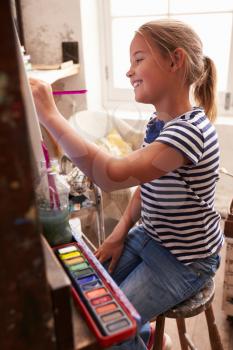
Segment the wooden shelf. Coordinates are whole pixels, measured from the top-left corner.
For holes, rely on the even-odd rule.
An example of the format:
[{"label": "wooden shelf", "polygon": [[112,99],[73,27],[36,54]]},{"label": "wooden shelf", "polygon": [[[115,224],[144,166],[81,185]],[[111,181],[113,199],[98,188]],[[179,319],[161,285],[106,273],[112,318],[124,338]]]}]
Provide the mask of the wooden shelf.
[{"label": "wooden shelf", "polygon": [[75,64],[71,66],[70,67],[61,69],[43,70],[32,70],[28,71],[28,76],[33,78],[42,80],[50,84],[52,84],[61,79],[74,75],[79,73],[80,66],[79,64]]}]

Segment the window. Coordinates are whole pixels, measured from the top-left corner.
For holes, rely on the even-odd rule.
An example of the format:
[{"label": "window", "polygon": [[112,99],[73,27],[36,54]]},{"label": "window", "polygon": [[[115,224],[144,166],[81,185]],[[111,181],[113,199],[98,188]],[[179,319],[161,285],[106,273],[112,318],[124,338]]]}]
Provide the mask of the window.
[{"label": "window", "polygon": [[230,72],[233,68],[231,65],[233,58],[232,30],[233,26],[233,0],[227,0],[165,0],[102,0],[104,16],[104,22],[103,26],[105,50],[104,49],[105,59],[105,103],[107,107],[121,104],[126,106],[128,101],[134,101],[132,88],[128,80],[125,75],[129,67],[129,45],[136,29],[145,22],[156,19],[169,17],[179,19],[191,25],[201,38],[203,45],[204,54],[209,56],[215,61],[218,74],[218,90],[220,98],[225,92],[230,91],[233,95],[233,83]]}]

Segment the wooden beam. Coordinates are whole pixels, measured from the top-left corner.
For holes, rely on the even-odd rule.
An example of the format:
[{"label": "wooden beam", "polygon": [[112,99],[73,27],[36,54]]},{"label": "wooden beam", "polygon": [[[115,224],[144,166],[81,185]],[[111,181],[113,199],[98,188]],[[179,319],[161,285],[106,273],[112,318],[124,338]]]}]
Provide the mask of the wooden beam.
[{"label": "wooden beam", "polygon": [[1,218],[0,241],[0,315],[0,349],[9,350],[15,349],[20,350],[28,350],[55,349],[54,326],[50,294],[46,278],[42,247],[39,233],[40,229],[37,218],[33,184],[32,157],[29,142],[24,104],[20,90],[19,73],[17,57],[17,49],[14,37],[12,16],[10,6],[10,1],[0,1],[0,21],[1,25],[0,38],[1,44],[0,67],[0,145],[1,149],[0,156],[0,212]]}]

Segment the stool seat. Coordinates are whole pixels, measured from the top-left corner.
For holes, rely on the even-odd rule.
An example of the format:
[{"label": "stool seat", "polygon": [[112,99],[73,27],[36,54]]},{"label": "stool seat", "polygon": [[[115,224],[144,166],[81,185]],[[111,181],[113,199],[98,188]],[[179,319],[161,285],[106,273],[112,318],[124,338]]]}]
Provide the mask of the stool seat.
[{"label": "stool seat", "polygon": [[180,317],[187,318],[195,316],[199,314],[207,309],[211,303],[214,297],[215,286],[214,283],[213,279],[210,279],[204,287],[204,288],[192,297],[177,305],[163,314],[165,317],[172,318],[178,318]]},{"label": "stool seat", "polygon": [[197,293],[188,299],[181,303],[175,306],[171,309],[161,314],[156,317],[156,328],[154,345],[153,350],[163,350],[163,342],[165,323],[165,318],[172,318],[176,319],[177,326],[180,340],[181,350],[195,350],[197,349],[193,343],[189,335],[186,330],[186,326],[185,321],[186,318],[193,317],[203,312],[205,313],[208,328],[209,338],[212,350],[223,350],[223,347],[215,321],[212,305],[212,303],[214,296],[215,287],[213,279],[210,279],[202,289]]}]

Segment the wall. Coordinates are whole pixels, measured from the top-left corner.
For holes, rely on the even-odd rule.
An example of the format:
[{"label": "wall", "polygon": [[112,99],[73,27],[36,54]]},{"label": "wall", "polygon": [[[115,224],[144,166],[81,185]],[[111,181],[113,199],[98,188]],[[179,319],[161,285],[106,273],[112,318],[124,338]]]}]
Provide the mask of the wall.
[{"label": "wall", "polygon": [[[218,118],[216,123],[216,127],[219,139],[220,149],[220,168],[223,167],[230,173],[233,174],[233,163],[232,159],[233,143],[233,115],[232,117]],[[233,177],[230,177],[224,174],[220,173],[220,179],[217,185],[216,198],[216,207],[222,215],[224,218],[229,210],[230,204],[233,198]]]},{"label": "wall", "polygon": [[[80,0],[70,0],[67,2],[63,0],[39,0],[35,1],[27,0],[21,0],[23,23],[25,39],[25,44],[26,52],[31,55],[31,62],[37,64],[50,64],[62,62],[62,58],[61,41],[79,41],[79,50],[80,70],[79,74],[59,81],[58,87],[62,89],[81,89],[85,88],[85,74],[83,54],[83,43],[81,29]],[[70,115],[76,110],[82,110],[87,108],[87,102],[85,94],[71,97],[64,96],[59,98],[57,102],[59,109],[66,117]]]}]

